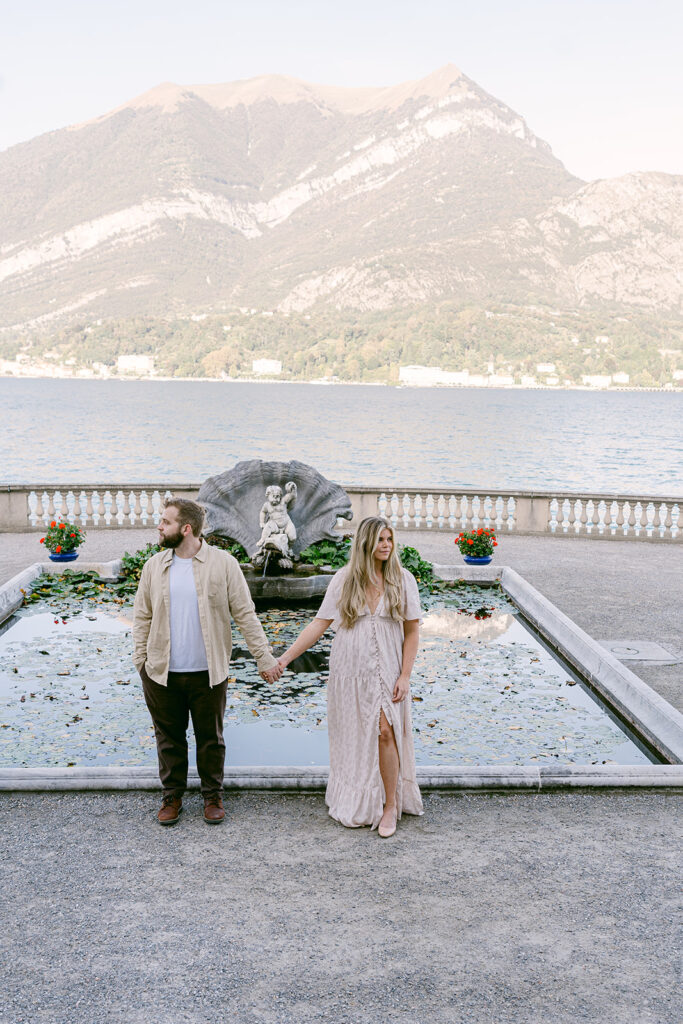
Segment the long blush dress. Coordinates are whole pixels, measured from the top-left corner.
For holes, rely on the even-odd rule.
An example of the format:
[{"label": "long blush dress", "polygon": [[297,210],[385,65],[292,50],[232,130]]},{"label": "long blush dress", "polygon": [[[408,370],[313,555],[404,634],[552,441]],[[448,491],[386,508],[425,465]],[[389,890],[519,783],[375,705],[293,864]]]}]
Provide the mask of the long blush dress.
[{"label": "long blush dress", "polygon": [[[325,799],[331,816],[347,827],[377,826],[382,816],[385,794],[379,768],[379,723],[381,709],[393,728],[400,761],[397,795],[398,819],[403,812],[418,815],[423,813],[422,799],[416,780],[415,757],[412,732],[410,694],[403,702],[392,703],[393,689],[401,671],[404,636],[403,622],[391,618],[386,610],[383,595],[373,615],[367,605],[351,629],[342,627],[337,606],[348,566],[335,573],[316,617],[333,620],[335,635],[330,652],[327,700],[330,770]],[[403,615],[406,620],[422,620],[418,589],[413,576],[403,568]]]}]

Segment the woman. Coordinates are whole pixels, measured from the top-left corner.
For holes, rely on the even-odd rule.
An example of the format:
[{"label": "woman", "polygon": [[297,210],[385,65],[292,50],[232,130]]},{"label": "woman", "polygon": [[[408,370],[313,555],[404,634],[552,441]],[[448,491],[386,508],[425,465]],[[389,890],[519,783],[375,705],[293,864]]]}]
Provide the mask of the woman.
[{"label": "woman", "polygon": [[331,624],[336,630],[329,661],[328,700],[328,729],[330,752],[330,772],[326,795],[330,815],[348,827],[371,825],[384,838],[393,835],[402,813],[423,814],[422,801],[416,780],[409,691],[410,676],[417,651],[421,613],[418,590],[413,576],[400,565],[392,527],[382,517],[369,517],[360,522],[352,547],[349,564],[334,575],[316,618],[305,627],[295,642],[278,660],[282,668],[317,642]]}]

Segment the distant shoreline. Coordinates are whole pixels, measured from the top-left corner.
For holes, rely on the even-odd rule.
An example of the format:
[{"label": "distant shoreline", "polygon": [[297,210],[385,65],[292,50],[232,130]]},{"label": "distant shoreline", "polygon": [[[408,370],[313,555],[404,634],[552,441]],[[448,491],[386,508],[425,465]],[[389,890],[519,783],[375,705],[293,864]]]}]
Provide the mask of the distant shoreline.
[{"label": "distant shoreline", "polygon": [[594,393],[637,392],[683,393],[683,387],[663,386],[644,387],[624,385],[600,388],[583,385],[525,385],[423,384],[329,380],[296,380],[269,378],[168,377],[128,376],[87,377],[74,375],[57,376],[48,374],[13,374],[0,372],[0,380],[43,380],[91,383],[96,382],[149,383],[163,382],[184,383],[245,384],[310,385],[324,387],[345,387],[352,386],[390,388],[394,389],[451,391],[466,390],[495,391],[499,390],[522,391],[578,391]]}]

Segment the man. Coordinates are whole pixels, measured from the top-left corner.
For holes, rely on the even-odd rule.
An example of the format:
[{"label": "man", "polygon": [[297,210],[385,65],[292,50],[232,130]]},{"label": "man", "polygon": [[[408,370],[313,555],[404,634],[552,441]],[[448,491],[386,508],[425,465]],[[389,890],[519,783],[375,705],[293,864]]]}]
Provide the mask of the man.
[{"label": "man", "polygon": [[162,826],[177,823],[187,782],[188,757],[187,726],[191,715],[196,741],[197,766],[204,800],[204,821],[214,825],[224,820],[222,793],[225,750],[223,727],[229,662],[232,648],[231,615],[239,627],[263,677],[272,683],[281,673],[257,617],[245,578],[234,556],[201,540],[204,513],[201,505],[183,498],[168,498],[158,527],[161,550],[144,565],[134,605],[134,662],[142,680],[145,699],[154,724],[163,797],[157,817]]}]

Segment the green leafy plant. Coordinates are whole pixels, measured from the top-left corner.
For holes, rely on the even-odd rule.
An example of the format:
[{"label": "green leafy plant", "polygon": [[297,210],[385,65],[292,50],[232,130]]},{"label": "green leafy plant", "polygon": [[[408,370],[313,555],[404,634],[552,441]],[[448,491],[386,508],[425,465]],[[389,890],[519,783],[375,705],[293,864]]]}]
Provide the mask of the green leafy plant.
[{"label": "green leafy plant", "polygon": [[351,545],[351,538],[347,536],[338,540],[323,540],[311,545],[299,554],[301,561],[316,566],[329,566],[334,569],[340,568],[347,564],[350,555]]},{"label": "green leafy plant", "polygon": [[80,607],[84,601],[100,603],[114,601],[122,604],[124,599],[118,592],[118,584],[104,583],[95,571],[75,572],[67,570],[61,574],[43,573],[33,583],[32,590],[24,593],[24,604],[28,605],[43,601],[74,612],[80,611]]},{"label": "green leafy plant", "polygon": [[445,581],[439,580],[434,576],[433,563],[426,561],[415,547],[408,546],[399,546],[399,555],[401,563],[415,578],[420,592],[424,594],[437,593],[449,586]]},{"label": "green leafy plant", "polygon": [[60,519],[51,521],[50,525],[44,537],[39,540],[51,553],[64,554],[74,551],[84,542],[86,534],[80,526],[67,520]]},{"label": "green leafy plant", "polygon": [[137,585],[140,579],[141,573],[145,563],[155,554],[161,550],[158,544],[149,543],[149,544],[133,553],[125,552],[122,558],[121,575],[123,579],[133,581]]},{"label": "green leafy plant", "polygon": [[209,535],[204,538],[207,543],[211,545],[227,551],[234,556],[241,565],[250,562],[250,556],[244,547],[238,542],[214,533]]},{"label": "green leafy plant", "polygon": [[494,553],[494,549],[498,543],[496,539],[495,532],[491,529],[480,528],[476,530],[461,532],[454,542],[463,555],[469,555],[475,557],[486,557]]}]

